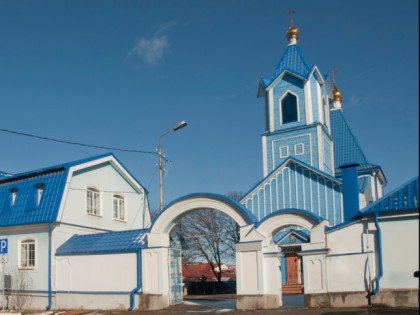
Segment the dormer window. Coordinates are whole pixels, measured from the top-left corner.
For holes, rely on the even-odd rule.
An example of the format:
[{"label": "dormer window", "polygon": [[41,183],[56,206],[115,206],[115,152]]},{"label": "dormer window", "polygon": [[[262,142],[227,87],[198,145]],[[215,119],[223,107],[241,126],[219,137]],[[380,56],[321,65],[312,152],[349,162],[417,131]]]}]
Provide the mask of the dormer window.
[{"label": "dormer window", "polygon": [[87,191],[87,213],[93,215],[100,216],[101,212],[100,211],[100,192],[96,189],[92,188],[88,188]]},{"label": "dormer window", "polygon": [[39,205],[40,204],[44,189],[44,184],[40,183],[34,186],[37,188],[37,199],[36,197],[37,205]]},{"label": "dormer window", "polygon": [[293,94],[288,92],[281,100],[281,120],[282,124],[298,121],[298,110],[297,97]]},{"label": "dormer window", "polygon": [[11,190],[10,188],[11,196],[11,206],[13,206],[16,200],[17,196],[18,188],[12,188]]}]

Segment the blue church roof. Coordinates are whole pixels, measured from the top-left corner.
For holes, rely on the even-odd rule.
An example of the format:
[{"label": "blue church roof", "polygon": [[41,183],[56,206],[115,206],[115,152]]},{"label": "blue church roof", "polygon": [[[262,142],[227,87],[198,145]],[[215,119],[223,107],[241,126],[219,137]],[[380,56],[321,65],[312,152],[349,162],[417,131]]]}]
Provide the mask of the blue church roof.
[{"label": "blue church roof", "polygon": [[145,235],[148,231],[143,229],[141,230],[133,230],[84,235],[75,235],[57,249],[56,255],[76,255],[99,254],[114,253],[135,252],[142,248],[146,247]]},{"label": "blue church roof", "polygon": [[360,211],[360,214],[365,215],[373,214],[378,213],[393,213],[405,211],[415,210],[419,211],[419,177],[417,177],[390,192],[384,196]]},{"label": "blue church roof", "polygon": [[265,88],[269,86],[275,79],[285,71],[288,71],[302,77],[307,78],[310,68],[306,62],[298,46],[296,45],[291,45],[287,47],[275,69],[275,72],[271,79],[261,79],[262,82]]},{"label": "blue church roof", "polygon": [[340,166],[355,163],[360,164],[358,171],[380,170],[383,176],[381,167],[377,165],[370,163],[363,152],[356,138],[352,132],[341,110],[334,110],[330,112],[331,130],[331,134],[334,141],[334,152],[335,170],[335,174],[341,174]]},{"label": "blue church roof", "polygon": [[[106,154],[46,168],[18,174],[0,179],[0,227],[54,222],[56,220],[68,174],[69,168],[78,165],[91,161],[113,155],[110,153]],[[38,206],[37,200],[38,188],[39,184],[43,186],[43,191],[41,200]],[[11,205],[12,191],[17,191],[15,202]]]}]

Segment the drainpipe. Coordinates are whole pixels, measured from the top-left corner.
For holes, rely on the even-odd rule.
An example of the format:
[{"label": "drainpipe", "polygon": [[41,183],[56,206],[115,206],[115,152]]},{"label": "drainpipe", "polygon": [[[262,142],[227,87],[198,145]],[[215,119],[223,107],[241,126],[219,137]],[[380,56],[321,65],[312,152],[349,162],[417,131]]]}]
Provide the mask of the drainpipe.
[{"label": "drainpipe", "polygon": [[349,220],[358,214],[359,208],[359,200],[358,177],[357,166],[360,165],[356,163],[348,164],[339,167],[342,171],[343,193],[344,220],[346,222],[351,221]]},{"label": "drainpipe", "polygon": [[[141,254],[141,250],[140,248],[137,252],[137,287],[132,290],[130,294],[130,306],[128,310],[128,311],[132,311],[134,307],[135,299],[135,295],[142,287],[142,271]],[[142,292],[138,293],[141,294],[142,294]]]},{"label": "drainpipe", "polygon": [[374,216],[375,224],[377,230],[378,242],[378,246],[379,266],[379,274],[377,278],[375,280],[375,290],[373,291],[373,295],[376,295],[379,291],[380,288],[379,281],[382,278],[383,274],[383,269],[382,252],[382,248],[381,231],[378,220],[378,213],[376,212]]},{"label": "drainpipe", "polygon": [[52,254],[51,242],[52,232],[52,224],[53,223],[49,222],[49,237],[48,242],[49,240],[48,259],[48,303],[50,303],[46,306],[46,310],[50,310],[50,309],[52,305],[52,287],[51,282],[52,284],[51,278],[51,274],[52,264],[51,260]]},{"label": "drainpipe", "polygon": [[374,279],[375,285],[375,289],[372,291],[368,292],[368,293],[367,297],[369,306],[373,307],[372,306],[371,296],[376,295],[379,291],[380,287],[379,280],[382,278],[383,274],[383,268],[382,249],[381,230],[379,225],[378,218],[378,214],[377,212],[374,214],[374,218],[375,226],[377,230],[378,243],[378,247],[379,265],[379,273],[375,280]]}]

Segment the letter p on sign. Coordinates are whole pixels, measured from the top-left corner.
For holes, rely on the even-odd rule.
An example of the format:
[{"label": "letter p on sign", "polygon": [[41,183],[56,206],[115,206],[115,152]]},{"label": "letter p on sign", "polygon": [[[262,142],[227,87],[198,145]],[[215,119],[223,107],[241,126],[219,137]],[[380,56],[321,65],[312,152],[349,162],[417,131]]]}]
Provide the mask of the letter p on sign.
[{"label": "letter p on sign", "polygon": [[0,239],[0,254],[7,254],[8,252],[8,240],[6,239]]}]

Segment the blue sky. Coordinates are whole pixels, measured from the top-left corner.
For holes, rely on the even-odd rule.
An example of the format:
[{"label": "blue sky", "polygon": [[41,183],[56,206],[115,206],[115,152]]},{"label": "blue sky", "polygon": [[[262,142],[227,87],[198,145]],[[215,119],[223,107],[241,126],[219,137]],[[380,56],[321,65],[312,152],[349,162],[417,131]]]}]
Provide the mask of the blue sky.
[{"label": "blue sky", "polygon": [[[159,136],[184,119],[189,126],[162,138],[163,152],[170,161],[164,184],[165,203],[192,192],[208,192],[224,194],[233,191],[246,192],[262,178],[262,164],[261,135],[264,129],[262,100],[256,98],[259,77],[270,78],[287,45],[285,34],[290,22],[287,12],[292,8],[296,11],[294,21],[300,32],[298,44],[309,66],[316,65],[324,75],[336,69],[337,85],[343,94],[343,111],[369,161],[381,165],[388,180],[387,191],[418,175],[419,37],[418,0],[322,1],[162,1],[0,1],[0,128],[81,143],[154,152],[158,145]],[[62,144],[0,132],[0,171],[17,173],[101,154],[110,151]],[[159,203],[157,156],[153,154],[136,154],[115,151],[116,156],[149,191],[151,205],[157,207]]]}]

